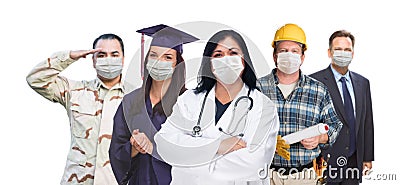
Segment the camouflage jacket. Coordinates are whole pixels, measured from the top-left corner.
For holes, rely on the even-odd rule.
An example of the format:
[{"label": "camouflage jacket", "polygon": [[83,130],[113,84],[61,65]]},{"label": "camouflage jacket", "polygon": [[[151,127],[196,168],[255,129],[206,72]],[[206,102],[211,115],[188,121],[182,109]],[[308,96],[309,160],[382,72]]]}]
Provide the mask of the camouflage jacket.
[{"label": "camouflage jacket", "polygon": [[51,101],[61,103],[65,108],[69,117],[71,137],[71,144],[63,177],[60,184],[117,184],[109,162],[108,152],[112,134],[113,118],[124,94],[124,89],[121,83],[117,84],[110,89],[105,86],[102,81],[97,78],[90,81],[78,81],[70,80],[58,74],[74,62],[69,56],[69,51],[64,51],[55,53],[51,57],[35,66],[27,77],[27,81],[31,88],[44,97]]}]

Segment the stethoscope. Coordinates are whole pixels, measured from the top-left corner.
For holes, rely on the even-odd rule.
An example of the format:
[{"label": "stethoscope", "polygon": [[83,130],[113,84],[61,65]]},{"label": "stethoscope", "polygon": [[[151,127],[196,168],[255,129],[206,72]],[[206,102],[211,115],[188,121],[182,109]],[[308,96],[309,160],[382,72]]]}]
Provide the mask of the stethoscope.
[{"label": "stethoscope", "polygon": [[[237,106],[240,101],[242,100],[246,100],[246,99],[250,101],[250,103],[245,113],[240,119],[238,122],[239,123],[245,116],[245,126],[243,132],[239,134],[236,136],[243,137],[244,135],[244,133],[243,133],[247,128],[247,118],[248,112],[252,109],[253,105],[253,99],[249,96],[250,92],[250,90],[249,88],[247,95],[248,96],[242,96],[238,97],[234,104],[233,110],[233,114],[231,118],[231,123],[235,115]],[[204,108],[207,96],[208,96],[209,92],[208,90],[207,92],[202,103],[202,105],[197,123],[193,128],[192,135],[194,137],[201,137],[202,135],[202,130],[200,124]],[[220,127],[219,126],[219,131],[225,134],[232,136],[233,132],[229,133],[225,131]]]}]

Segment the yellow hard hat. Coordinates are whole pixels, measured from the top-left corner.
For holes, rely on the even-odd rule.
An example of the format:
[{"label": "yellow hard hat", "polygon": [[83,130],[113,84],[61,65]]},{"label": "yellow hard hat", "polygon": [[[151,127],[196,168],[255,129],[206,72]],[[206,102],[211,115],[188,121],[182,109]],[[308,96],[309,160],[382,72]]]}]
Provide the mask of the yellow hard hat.
[{"label": "yellow hard hat", "polygon": [[274,39],[272,43],[272,47],[275,48],[275,43],[278,41],[283,41],[285,40],[290,41],[294,41],[300,43],[304,45],[304,52],[307,48],[306,40],[306,36],[305,33],[302,28],[295,24],[286,24],[276,31]]}]

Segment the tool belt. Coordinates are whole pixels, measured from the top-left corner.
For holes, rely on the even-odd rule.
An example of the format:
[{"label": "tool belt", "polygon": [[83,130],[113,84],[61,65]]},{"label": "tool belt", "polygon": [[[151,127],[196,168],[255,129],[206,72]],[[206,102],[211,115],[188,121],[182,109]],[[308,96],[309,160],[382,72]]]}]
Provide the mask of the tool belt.
[{"label": "tool belt", "polygon": [[327,163],[321,155],[319,156],[313,160],[313,167],[315,171],[317,176],[320,177],[324,176],[323,175],[323,173],[327,166]]},{"label": "tool belt", "polygon": [[327,161],[324,160],[323,156],[319,155],[316,159],[313,160],[313,166],[315,171],[318,178],[317,181],[317,185],[322,185],[326,184],[326,176],[324,176],[324,171],[326,170],[327,166]]},{"label": "tool belt", "polygon": [[297,167],[284,167],[273,165],[270,166],[270,169],[274,169],[273,170],[278,172],[282,174],[283,175],[287,175],[295,173],[301,172],[305,169],[308,169],[313,167],[313,163],[311,162],[308,164]]}]

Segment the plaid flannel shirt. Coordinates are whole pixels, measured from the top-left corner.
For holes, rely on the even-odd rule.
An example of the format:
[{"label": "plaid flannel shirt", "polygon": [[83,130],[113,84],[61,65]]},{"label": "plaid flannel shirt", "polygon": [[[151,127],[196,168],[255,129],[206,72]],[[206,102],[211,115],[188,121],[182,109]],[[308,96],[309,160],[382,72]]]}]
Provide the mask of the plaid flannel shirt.
[{"label": "plaid flannel shirt", "polygon": [[[278,86],[278,79],[276,75],[276,68],[269,74],[259,79],[258,88],[275,103],[278,112],[280,123],[279,135],[283,136],[303,129],[319,123],[324,123],[329,125],[328,136],[329,137],[328,144],[332,145],[336,139],[342,126],[341,122],[338,118],[334,109],[331,97],[326,86],[322,83],[312,78],[305,75],[300,72],[300,78],[293,92],[285,99]],[[308,164],[320,154],[320,147],[319,146],[311,150],[305,149],[299,142],[291,145],[289,150],[291,158],[287,160],[275,154],[272,164],[277,166],[286,167],[297,167]]]}]

